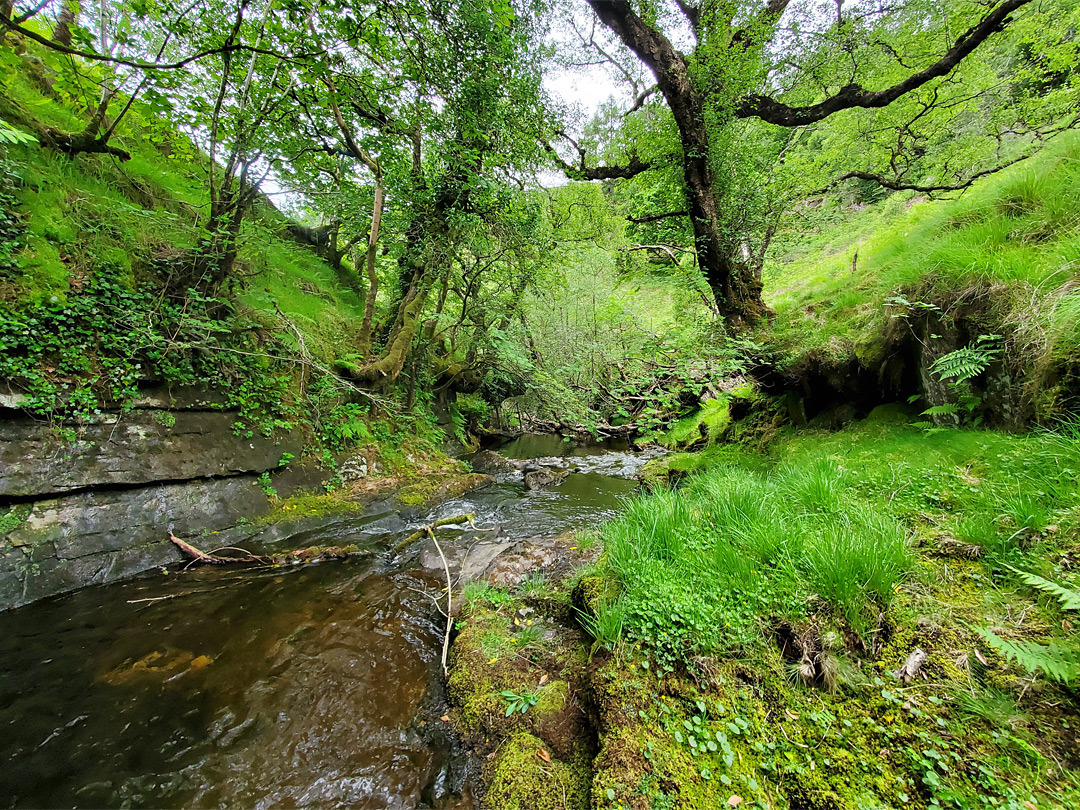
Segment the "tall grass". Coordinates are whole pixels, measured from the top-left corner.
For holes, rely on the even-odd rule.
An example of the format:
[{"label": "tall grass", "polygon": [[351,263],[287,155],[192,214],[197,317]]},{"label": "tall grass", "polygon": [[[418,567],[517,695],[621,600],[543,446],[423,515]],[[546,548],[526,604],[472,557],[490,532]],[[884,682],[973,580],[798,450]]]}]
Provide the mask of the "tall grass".
[{"label": "tall grass", "polygon": [[[815,243],[816,250],[782,256],[767,268],[767,293],[778,317],[767,338],[789,348],[794,355],[850,356],[861,343],[872,339],[886,316],[883,300],[896,293],[916,291],[930,300],[980,285],[998,287],[998,312],[1031,346],[1030,355],[1057,361],[1080,354],[1080,299],[1074,287],[1080,262],[1080,133],[1063,135],[1036,156],[977,184],[954,200],[919,202],[896,195],[861,212],[845,212]],[[857,249],[859,259],[853,271],[853,255]]]},{"label": "tall grass", "polygon": [[603,530],[606,566],[621,587],[622,597],[602,609],[597,622],[611,627],[603,611],[617,611],[621,632],[660,651],[662,660],[743,648],[761,637],[761,620],[798,618],[814,597],[825,602],[837,621],[860,634],[868,634],[876,624],[879,611],[890,603],[896,586],[910,568],[911,558],[905,533],[893,518],[875,511],[845,487],[843,472],[835,463],[819,459],[786,466],[773,473],[755,472],[728,464],[694,477],[682,491],[663,491],[629,501],[625,514]]},{"label": "tall grass", "polygon": [[1052,428],[1021,436],[974,430],[925,433],[907,425],[903,413],[884,412],[839,434],[801,433],[785,438],[776,451],[784,461],[775,469],[743,463],[731,453],[709,456],[715,465],[688,479],[682,489],[633,498],[620,518],[602,527],[603,565],[619,586],[619,597],[602,609],[597,620],[609,645],[615,633],[651,648],[658,664],[674,665],[700,654],[739,653],[763,641],[769,628],[782,621],[795,625],[812,612],[817,621],[867,637],[895,599],[898,587],[914,568],[914,556],[905,526],[917,527],[929,552],[978,559],[995,581],[1012,577],[1009,566],[1036,570],[1048,557],[1046,549],[1080,531],[1080,420],[1066,420]]}]

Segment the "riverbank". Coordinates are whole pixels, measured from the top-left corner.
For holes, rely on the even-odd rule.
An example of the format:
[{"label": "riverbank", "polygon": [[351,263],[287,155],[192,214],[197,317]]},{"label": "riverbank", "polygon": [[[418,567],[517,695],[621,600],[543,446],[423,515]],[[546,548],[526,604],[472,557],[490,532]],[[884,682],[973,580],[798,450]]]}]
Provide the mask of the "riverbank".
[{"label": "riverbank", "polygon": [[[697,808],[747,805],[772,808],[963,807],[1072,808],[1080,795],[1074,776],[1080,753],[1080,707],[1065,680],[1075,677],[1074,608],[1026,582],[1021,570],[1076,590],[1074,568],[1080,547],[1080,501],[1076,481],[1079,435],[1074,431],[1024,435],[911,427],[918,415],[893,407],[839,432],[785,432],[768,453],[722,452],[678,490],[641,497],[600,532],[597,561],[557,581],[532,578],[513,590],[473,589],[454,648],[451,687],[455,721],[482,758],[493,807]],[[1040,669],[1017,650],[1060,650],[1061,669]],[[594,539],[580,534],[573,555]]]}]

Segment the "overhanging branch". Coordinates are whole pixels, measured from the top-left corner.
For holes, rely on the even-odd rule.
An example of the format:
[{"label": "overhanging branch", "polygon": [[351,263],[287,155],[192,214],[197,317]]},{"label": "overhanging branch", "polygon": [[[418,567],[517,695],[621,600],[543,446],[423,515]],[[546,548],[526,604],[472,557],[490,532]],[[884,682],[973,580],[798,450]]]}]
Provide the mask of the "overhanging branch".
[{"label": "overhanging branch", "polygon": [[809,196],[825,193],[844,181],[852,179],[859,179],[876,183],[884,188],[896,191],[908,190],[923,193],[948,192],[961,191],[965,190],[978,180],[1001,171],[1032,156],[1031,154],[1026,154],[988,169],[982,170],[973,174],[961,181],[953,184],[929,184],[909,183],[896,178],[892,178],[879,174],[855,170],[846,173],[836,178],[826,186],[813,192]]},{"label": "overhanging branch", "polygon": [[652,164],[643,162],[636,154],[631,154],[627,163],[620,166],[586,166],[586,160],[585,151],[572,139],[564,135],[575,147],[580,157],[577,165],[572,164],[563,159],[549,142],[544,142],[544,148],[559,166],[567,177],[574,180],[586,180],[590,181],[614,179],[628,179],[656,167]]},{"label": "overhanging branch", "polygon": [[679,210],[647,215],[639,217],[627,216],[628,221],[637,224],[642,224],[656,221],[668,218],[686,216],[690,215],[688,210]]},{"label": "overhanging branch", "polygon": [[221,47],[204,50],[175,62],[165,63],[148,62],[139,60],[127,59],[76,49],[51,40],[32,30],[19,25],[12,20],[0,16],[0,25],[32,40],[54,51],[88,60],[118,65],[145,70],[171,70],[184,68],[188,65],[210,56],[241,51],[270,56],[287,61],[299,61],[314,54],[290,56],[269,49],[246,45],[234,42]]},{"label": "overhanging branch", "polygon": [[1002,0],[984,18],[961,35],[939,60],[923,70],[913,74],[903,81],[886,89],[873,91],[854,83],[847,85],[834,95],[819,103],[803,107],[793,107],[767,96],[752,94],[744,98],[736,109],[736,116],[740,118],[758,118],[769,123],[784,126],[802,126],[820,121],[841,110],[853,108],[881,108],[932,80],[946,75],[990,36],[1006,26],[1010,14],[1032,0]]}]

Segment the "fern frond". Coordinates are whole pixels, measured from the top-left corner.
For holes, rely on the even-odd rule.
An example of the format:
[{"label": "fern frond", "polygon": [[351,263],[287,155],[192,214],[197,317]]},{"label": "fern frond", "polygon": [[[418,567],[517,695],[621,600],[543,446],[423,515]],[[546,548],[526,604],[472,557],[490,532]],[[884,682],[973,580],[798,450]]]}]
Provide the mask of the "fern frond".
[{"label": "fern frond", "polygon": [[[1000,351],[1000,347],[993,341],[987,342],[980,338],[975,345],[967,346],[945,354],[933,362],[931,368],[941,379],[954,379],[958,382],[962,382],[972,379],[985,371]],[[999,336],[983,336],[996,339]]]},{"label": "fern frond", "polygon": [[1080,679],[1080,649],[1052,641],[1045,645],[1021,640],[1016,641],[1005,639],[986,629],[975,628],[977,633],[994,649],[1009,660],[1014,660],[1021,666],[1031,672],[1040,671],[1050,678],[1063,683],[1071,683]]},{"label": "fern frond", "polygon": [[932,416],[951,415],[958,413],[958,406],[954,403],[947,403],[939,405],[932,406],[923,411],[922,415]]},{"label": "fern frond", "polygon": [[1080,592],[1063,586],[1059,584],[1030,573],[1008,566],[1014,573],[1018,574],[1025,583],[1039,590],[1056,597],[1063,609],[1068,610],[1080,611]]}]

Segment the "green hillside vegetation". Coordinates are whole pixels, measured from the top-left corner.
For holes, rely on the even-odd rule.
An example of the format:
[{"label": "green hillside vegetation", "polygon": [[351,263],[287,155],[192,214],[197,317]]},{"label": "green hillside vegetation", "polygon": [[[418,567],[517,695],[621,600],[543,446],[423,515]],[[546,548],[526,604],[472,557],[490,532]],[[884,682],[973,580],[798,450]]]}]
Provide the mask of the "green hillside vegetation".
[{"label": "green hillside vegetation", "polygon": [[797,365],[811,356],[835,362],[874,354],[893,318],[914,314],[922,303],[944,310],[977,300],[985,331],[1007,334],[1010,352],[1038,376],[1052,366],[1073,366],[1080,341],[1080,292],[1074,283],[1080,254],[1080,139],[1069,133],[1036,156],[992,178],[984,179],[953,200],[931,200],[908,193],[892,195],[884,202],[855,209],[836,198],[825,198],[821,210],[805,212],[818,233],[799,232],[779,247],[766,272],[770,301],[777,318],[762,339],[777,347],[787,363]]},{"label": "green hillside vegetation", "polygon": [[[56,45],[54,8],[0,3],[0,371],[17,404],[71,440],[106,408],[126,412],[151,385],[208,387],[238,412],[236,435],[299,431],[307,454],[332,473],[346,453],[375,448],[399,475],[521,429],[561,433],[568,444],[618,434],[657,452],[618,518],[552,544],[557,578],[529,577],[516,590],[470,583],[454,631],[447,688],[453,724],[479,762],[480,807],[528,810],[693,810],[739,806],[798,810],[1079,807],[1080,411],[1080,7],[1075,0],[832,5],[591,0],[579,9],[592,33],[561,4],[477,0],[259,5],[200,0],[198,23],[168,5],[101,2],[99,31],[84,18],[71,47]],[[610,72],[623,91],[582,122],[546,79],[583,65]],[[291,503],[306,516],[340,509],[338,502],[307,494]],[[420,508],[432,493],[425,482],[401,500]],[[95,110],[120,123],[103,136]],[[89,126],[102,140],[70,145]]]}]

